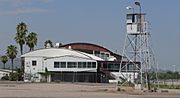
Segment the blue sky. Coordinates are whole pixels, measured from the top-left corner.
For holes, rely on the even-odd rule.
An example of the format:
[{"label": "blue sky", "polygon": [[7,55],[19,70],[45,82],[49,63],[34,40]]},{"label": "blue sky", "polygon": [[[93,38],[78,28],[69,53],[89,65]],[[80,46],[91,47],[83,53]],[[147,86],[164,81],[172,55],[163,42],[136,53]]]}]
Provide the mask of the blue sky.
[{"label": "blue sky", "polygon": [[[0,0],[0,54],[3,55],[6,51],[6,47],[11,44],[15,44],[14,38],[16,31],[16,25],[21,22],[25,22],[28,26],[29,32],[38,32],[38,44],[37,48],[42,48],[45,40],[49,39],[53,41],[54,43],[59,42],[65,43],[76,42],[88,42],[97,44],[105,46],[113,51],[117,50],[119,54],[122,53],[122,48],[124,43],[124,39],[126,32],[125,21],[125,17],[128,12],[125,8],[130,5],[134,7],[137,11],[138,7],[133,4],[133,2],[137,1],[141,2],[143,12],[147,13],[147,19],[151,24],[151,32],[153,41],[152,42],[156,57],[157,60],[162,69],[171,69],[172,65],[177,65],[177,70],[180,70],[180,56],[179,52],[180,48],[180,37],[179,39],[180,34],[179,30],[180,22],[180,15],[179,8],[180,0],[4,0]],[[29,49],[25,46],[26,51]]]}]

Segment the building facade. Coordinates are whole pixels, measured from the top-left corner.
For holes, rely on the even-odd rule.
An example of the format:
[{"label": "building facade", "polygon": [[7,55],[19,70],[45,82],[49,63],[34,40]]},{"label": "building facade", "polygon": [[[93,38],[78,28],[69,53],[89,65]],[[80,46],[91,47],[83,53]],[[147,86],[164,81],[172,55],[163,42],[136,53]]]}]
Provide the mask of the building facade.
[{"label": "building facade", "polygon": [[[138,70],[140,69],[137,69],[137,71],[134,71],[134,64],[138,64],[135,66],[140,66],[140,62],[127,62],[129,61],[126,59],[122,59],[122,56],[102,46],[90,43],[71,43],[59,46],[58,47],[62,48],[71,49],[83,52],[97,56],[103,59],[103,61],[98,61],[98,72],[104,77],[101,79],[104,79],[103,82],[111,82],[126,81],[134,82],[135,78],[139,77],[138,76]],[[122,64],[122,65],[119,64],[123,63]],[[120,72],[121,69],[121,74]],[[125,58],[124,56],[123,58]],[[128,66],[127,64],[128,63]]]},{"label": "building facade", "polygon": [[[102,59],[93,55],[85,53],[79,51],[75,51],[70,49],[54,48],[48,48],[44,49],[41,49],[30,52],[23,55],[20,57],[23,57],[25,61],[25,68],[24,73],[25,71],[24,77],[24,81],[28,81],[41,82],[46,81],[46,80],[50,82],[53,81],[59,81],[78,82],[96,82],[97,80],[97,61],[100,61],[104,59]],[[46,72],[46,68],[47,70],[49,72]],[[45,75],[48,74],[47,76]]]},{"label": "building facade", "polygon": [[[133,82],[133,78],[134,72],[131,71],[132,67],[130,65],[129,67],[129,71],[127,71],[127,70],[120,74],[119,70],[121,66],[122,71],[124,67],[120,65],[122,56],[111,51],[101,46],[93,44],[87,43],[72,43],[70,44],[62,45],[55,48],[50,48],[40,49],[30,52],[26,53],[20,57],[24,58],[24,63],[25,67],[24,72],[25,72],[24,77],[24,81],[31,82],[41,82],[45,81],[52,82],[60,81],[71,82],[96,82],[101,83],[118,82],[120,77],[122,79],[126,77],[129,81]],[[124,64],[127,61],[123,61]]]}]

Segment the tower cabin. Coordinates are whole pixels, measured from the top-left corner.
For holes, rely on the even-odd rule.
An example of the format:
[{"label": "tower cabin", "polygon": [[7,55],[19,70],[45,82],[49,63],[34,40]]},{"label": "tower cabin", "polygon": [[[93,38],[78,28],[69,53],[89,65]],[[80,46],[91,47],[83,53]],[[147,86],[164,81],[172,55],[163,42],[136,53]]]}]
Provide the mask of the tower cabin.
[{"label": "tower cabin", "polygon": [[138,34],[146,32],[146,26],[147,22],[145,20],[145,14],[144,13],[138,14],[140,13],[136,13],[132,14],[127,14],[126,18],[127,20],[126,19],[127,27],[127,33],[131,35],[137,35],[135,34],[139,35]]}]

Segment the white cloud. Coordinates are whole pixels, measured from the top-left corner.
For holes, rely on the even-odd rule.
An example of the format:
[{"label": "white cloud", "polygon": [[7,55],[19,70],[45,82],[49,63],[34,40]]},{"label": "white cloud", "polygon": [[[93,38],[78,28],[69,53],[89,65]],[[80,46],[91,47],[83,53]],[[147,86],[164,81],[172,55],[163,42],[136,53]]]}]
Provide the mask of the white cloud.
[{"label": "white cloud", "polygon": [[47,12],[48,10],[44,8],[40,7],[42,6],[36,6],[39,4],[49,5],[47,4],[54,1],[55,0],[0,0],[0,4],[3,4],[4,7],[1,7],[0,10],[0,15],[16,15],[21,14],[32,13],[36,13]]},{"label": "white cloud", "polygon": [[29,2],[33,2],[38,1],[44,3],[49,3],[55,1],[53,0],[0,0],[0,2],[10,2],[15,3],[24,2],[22,3]]},{"label": "white cloud", "polygon": [[37,13],[42,12],[46,12],[47,10],[39,8],[20,8],[22,9],[18,9],[14,12],[17,14],[31,13]]},{"label": "white cloud", "polygon": [[10,11],[0,11],[1,12],[0,15],[17,15],[22,14],[35,13],[39,13],[46,12],[49,10],[37,8],[22,8],[20,9],[19,7],[18,9]]},{"label": "white cloud", "polygon": [[49,3],[55,1],[53,0],[38,0],[44,3]]},{"label": "white cloud", "polygon": [[18,7],[19,6],[23,6],[31,4],[33,5],[34,3],[39,4],[45,3],[43,4],[45,4],[55,1],[53,0],[0,0],[0,4],[1,2],[2,1],[4,2],[2,3],[8,3],[14,6]]}]

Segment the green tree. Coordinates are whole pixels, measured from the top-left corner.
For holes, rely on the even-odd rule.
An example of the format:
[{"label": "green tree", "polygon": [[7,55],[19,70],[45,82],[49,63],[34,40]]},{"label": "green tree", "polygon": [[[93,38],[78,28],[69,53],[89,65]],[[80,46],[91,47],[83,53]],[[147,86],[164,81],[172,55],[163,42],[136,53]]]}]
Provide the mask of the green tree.
[{"label": "green tree", "polygon": [[166,74],[167,73],[161,72],[159,73],[158,74],[158,79],[163,80],[163,84],[165,84],[166,81],[164,81],[168,79],[166,78],[168,78]]},{"label": "green tree", "polygon": [[6,55],[2,55],[4,56],[0,56],[2,57],[0,58],[2,63],[3,63],[3,69],[5,69],[5,65],[8,60],[8,57]]},{"label": "green tree", "polygon": [[[16,28],[17,31],[16,34],[15,38],[14,38],[17,43],[18,43],[20,47],[20,52],[22,56],[23,53],[23,45],[25,44],[26,38],[26,33],[28,32],[27,27],[27,25],[23,22],[22,22],[18,24]],[[21,68],[23,71],[24,73],[24,62],[22,58],[21,59]]]},{"label": "green tree", "polygon": [[22,22],[18,24],[16,28],[17,32],[16,31],[15,41],[19,44],[20,48],[20,52],[22,56],[23,53],[23,45],[25,44],[26,34],[28,30],[27,29],[27,25],[24,23]]},{"label": "green tree", "polygon": [[19,82],[22,78],[22,73],[23,73],[21,69],[22,68],[17,68],[17,66],[15,70],[16,72],[12,74],[13,79],[17,81],[18,80]]},{"label": "green tree", "polygon": [[176,80],[178,81],[179,78],[180,80],[180,74],[178,72],[174,72],[175,76],[174,74]]},{"label": "green tree", "polygon": [[8,46],[6,52],[7,50],[7,56],[11,59],[12,69],[12,74],[13,72],[13,62],[16,57],[18,50],[17,52],[17,47],[13,45],[10,45]]},{"label": "green tree", "polygon": [[53,44],[51,40],[46,40],[44,44],[45,48],[53,47]]},{"label": "green tree", "polygon": [[34,50],[34,48],[37,44],[37,34],[34,32],[33,32],[29,33],[29,34],[26,38],[26,43],[28,46],[30,50],[30,51]]}]

